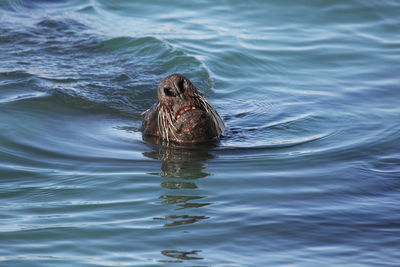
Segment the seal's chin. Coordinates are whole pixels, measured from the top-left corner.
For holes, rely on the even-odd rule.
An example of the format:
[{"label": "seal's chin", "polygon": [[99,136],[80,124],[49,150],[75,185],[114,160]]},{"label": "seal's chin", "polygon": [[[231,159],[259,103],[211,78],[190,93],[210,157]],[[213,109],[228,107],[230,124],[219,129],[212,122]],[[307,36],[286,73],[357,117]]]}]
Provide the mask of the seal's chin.
[{"label": "seal's chin", "polygon": [[203,110],[199,108],[192,106],[187,106],[191,109],[186,108],[182,108],[182,110],[185,110],[174,123],[175,137],[178,142],[204,142],[209,140],[216,136],[217,136],[214,123],[210,114]]},{"label": "seal's chin", "polygon": [[175,116],[176,121],[177,120],[185,113],[191,110],[194,110],[199,109],[195,106],[191,105],[192,106],[185,106],[179,109]]}]

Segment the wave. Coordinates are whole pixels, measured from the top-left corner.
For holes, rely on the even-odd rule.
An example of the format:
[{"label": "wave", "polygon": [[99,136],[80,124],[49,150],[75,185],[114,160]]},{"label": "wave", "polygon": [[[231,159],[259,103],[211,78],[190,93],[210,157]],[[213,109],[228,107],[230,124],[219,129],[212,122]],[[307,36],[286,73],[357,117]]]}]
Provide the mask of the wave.
[{"label": "wave", "polygon": [[[32,27],[18,27],[18,31],[9,25],[0,28],[3,35],[2,46],[6,50],[0,57],[6,62],[3,66],[4,71],[0,72],[3,87],[16,87],[12,84],[17,82],[19,87],[35,85],[32,89],[52,94],[57,93],[99,104],[136,116],[148,108],[156,99],[156,88],[159,81],[165,76],[171,73],[177,72],[185,74],[208,89],[210,85],[203,82],[210,80],[208,71],[204,67],[203,63],[155,37],[124,37],[108,38],[104,36],[91,34],[88,27],[76,21],[64,18],[59,20],[47,18],[39,21]],[[32,93],[22,93],[14,99],[30,95]]]}]

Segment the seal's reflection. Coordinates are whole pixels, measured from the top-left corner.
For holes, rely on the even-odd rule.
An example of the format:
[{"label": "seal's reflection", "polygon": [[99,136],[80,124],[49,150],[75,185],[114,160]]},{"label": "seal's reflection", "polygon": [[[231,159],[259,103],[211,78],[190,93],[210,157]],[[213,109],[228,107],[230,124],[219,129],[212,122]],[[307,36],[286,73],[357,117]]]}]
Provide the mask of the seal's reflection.
[{"label": "seal's reflection", "polygon": [[[210,218],[201,213],[201,208],[211,204],[212,203],[200,201],[207,196],[199,195],[198,187],[196,180],[202,178],[206,178],[211,174],[206,171],[206,162],[214,157],[209,151],[217,145],[214,143],[208,143],[204,145],[198,145],[186,146],[170,143],[164,144],[157,138],[145,138],[152,151],[143,153],[144,156],[161,161],[161,171],[158,173],[151,173],[166,179],[161,183],[161,187],[168,189],[168,193],[160,196],[161,203],[165,205],[175,205],[174,213],[160,217],[154,218],[156,220],[165,221],[164,226],[169,227],[192,224]],[[195,256],[199,251],[187,251],[165,250],[161,252],[163,255],[175,259],[172,261],[191,260],[201,260],[201,257]]]},{"label": "seal's reflection", "polygon": [[165,256],[176,259],[177,260],[160,260],[160,262],[169,263],[182,263],[184,259],[185,260],[202,260],[203,258],[197,256],[197,253],[201,251],[197,250],[191,251],[185,251],[169,250],[165,250],[161,252],[164,256]]},{"label": "seal's reflection", "polygon": [[[211,175],[205,171],[205,162],[215,157],[209,153],[210,148],[216,147],[214,143],[208,143],[204,145],[193,145],[191,146],[168,143],[163,145],[158,138],[146,138],[153,151],[142,153],[147,157],[160,160],[162,162],[161,171],[158,175],[164,178],[168,178],[168,180],[162,182],[161,187],[172,190],[179,190],[174,194],[161,195],[162,204],[173,204],[177,206],[176,210],[192,208],[197,208],[209,205],[211,203],[203,203],[199,201],[205,196],[193,195],[187,195],[188,190],[184,190],[184,196],[181,189],[198,189],[195,179],[204,178]],[[175,214],[155,219],[168,221],[164,226],[173,226],[193,223],[209,218],[205,216],[197,216],[185,214]]]},{"label": "seal's reflection", "polygon": [[159,175],[162,177],[178,178],[189,179],[187,180],[202,178],[209,176],[209,174],[203,171],[205,168],[204,163],[208,160],[214,158],[209,152],[211,148],[215,147],[216,143],[208,143],[200,145],[183,145],[172,143],[165,143],[157,138],[147,137],[145,139],[154,151],[142,153],[147,157],[162,161],[161,173]]}]

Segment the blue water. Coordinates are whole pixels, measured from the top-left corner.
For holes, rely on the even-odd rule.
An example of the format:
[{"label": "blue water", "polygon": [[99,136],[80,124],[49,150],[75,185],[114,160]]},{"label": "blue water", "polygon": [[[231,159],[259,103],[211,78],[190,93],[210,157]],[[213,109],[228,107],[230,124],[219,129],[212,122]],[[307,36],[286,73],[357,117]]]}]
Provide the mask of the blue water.
[{"label": "blue water", "polygon": [[[160,1],[62,0],[56,1],[0,0],[0,266],[400,266],[400,2],[395,0],[303,1]],[[218,144],[185,147],[177,145],[163,146],[142,140],[140,129],[142,113],[156,101],[156,86],[162,78],[176,72],[186,75],[207,97],[224,119],[227,128]]]}]

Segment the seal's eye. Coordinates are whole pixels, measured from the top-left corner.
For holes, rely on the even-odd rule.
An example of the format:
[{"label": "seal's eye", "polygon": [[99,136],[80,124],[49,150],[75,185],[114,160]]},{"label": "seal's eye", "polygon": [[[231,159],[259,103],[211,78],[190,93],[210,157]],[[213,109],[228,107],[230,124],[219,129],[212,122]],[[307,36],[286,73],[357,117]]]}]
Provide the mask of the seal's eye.
[{"label": "seal's eye", "polygon": [[175,93],[173,89],[169,87],[165,87],[164,90],[164,94],[167,96],[171,97],[175,96]]}]

